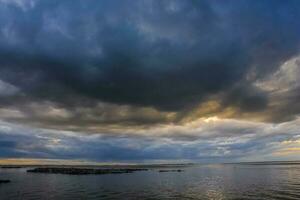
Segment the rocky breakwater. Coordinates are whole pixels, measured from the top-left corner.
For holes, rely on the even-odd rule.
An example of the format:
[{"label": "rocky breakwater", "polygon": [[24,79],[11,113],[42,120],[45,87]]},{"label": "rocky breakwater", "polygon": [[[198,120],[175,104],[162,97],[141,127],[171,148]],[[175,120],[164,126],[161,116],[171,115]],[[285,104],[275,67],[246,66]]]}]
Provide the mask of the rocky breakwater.
[{"label": "rocky breakwater", "polygon": [[87,175],[92,174],[96,175],[113,174],[117,174],[132,173],[138,171],[146,171],[149,169],[136,169],[132,168],[120,169],[113,169],[115,168],[109,169],[99,169],[81,168],[37,168],[33,169],[27,170],[28,173],[40,173],[55,174],[59,174],[78,175]]}]

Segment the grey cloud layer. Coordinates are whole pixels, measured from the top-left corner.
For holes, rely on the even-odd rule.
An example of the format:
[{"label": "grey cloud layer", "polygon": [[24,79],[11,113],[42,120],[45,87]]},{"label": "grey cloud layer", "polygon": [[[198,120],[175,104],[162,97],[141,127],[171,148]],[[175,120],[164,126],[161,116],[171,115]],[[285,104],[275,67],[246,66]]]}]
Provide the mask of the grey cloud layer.
[{"label": "grey cloud layer", "polygon": [[[139,133],[135,135],[131,134],[125,134],[116,136],[96,135],[88,136],[84,134],[62,131],[57,131],[42,129],[34,129],[2,122],[0,124],[0,134],[1,138],[0,143],[1,157],[16,158],[78,159],[93,161],[125,162],[132,161],[136,162],[147,161],[172,160],[184,160],[208,162],[258,160],[286,159],[286,157],[280,157],[279,154],[295,147],[300,143],[300,133],[298,128],[300,123],[299,119],[286,123],[278,124],[252,123],[234,120],[207,122],[201,122],[195,127],[172,127],[170,130],[162,129],[150,132],[143,136]],[[293,158],[297,158],[299,150],[292,154]],[[183,131],[185,137],[176,133],[176,131]]]},{"label": "grey cloud layer", "polygon": [[[269,94],[252,83],[277,70],[282,63],[299,53],[300,36],[300,3],[296,1],[230,1],[226,2],[214,1],[104,1],[67,1],[24,1],[0,1],[0,64],[0,75],[1,83],[10,84],[19,92],[1,98],[1,107],[12,108],[25,104],[38,103],[46,101],[73,112],[79,106],[90,109],[100,102],[104,102],[123,105],[152,107],[160,111],[177,112],[184,112],[216,95],[221,99],[222,107],[235,106],[243,112],[255,112],[267,109],[269,102]],[[136,120],[128,120],[132,124]],[[163,118],[162,122],[169,122]]]}]

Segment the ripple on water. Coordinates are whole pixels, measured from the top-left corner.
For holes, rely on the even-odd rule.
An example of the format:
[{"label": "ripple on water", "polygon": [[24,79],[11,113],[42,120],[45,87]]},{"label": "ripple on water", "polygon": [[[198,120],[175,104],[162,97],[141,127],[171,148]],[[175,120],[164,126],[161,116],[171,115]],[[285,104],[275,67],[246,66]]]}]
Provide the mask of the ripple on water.
[{"label": "ripple on water", "polygon": [[134,173],[126,176],[122,175],[84,176],[54,175],[28,174],[24,171],[20,171],[7,173],[0,170],[0,176],[12,180],[12,184],[0,185],[0,200],[37,200],[42,199],[53,200],[62,199],[66,200],[87,199],[102,199],[106,200],[113,199],[145,199],[158,200],[175,199],[208,200],[212,199],[217,200],[227,200],[242,199],[257,200],[261,199],[266,200],[272,199],[279,200],[300,200],[300,167],[294,166],[286,166],[282,167],[274,166],[251,166],[227,165],[225,166],[220,165],[216,166],[203,166],[186,168],[183,173],[169,173],[161,174],[155,171]]}]

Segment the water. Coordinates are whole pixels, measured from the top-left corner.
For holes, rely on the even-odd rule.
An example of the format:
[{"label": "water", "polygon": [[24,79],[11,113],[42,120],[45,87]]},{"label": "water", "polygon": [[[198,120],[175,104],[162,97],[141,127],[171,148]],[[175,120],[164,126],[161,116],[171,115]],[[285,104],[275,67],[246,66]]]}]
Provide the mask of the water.
[{"label": "water", "polygon": [[293,200],[300,199],[300,165],[249,165],[227,164],[225,165],[202,165],[186,167],[184,172],[173,172],[159,173],[157,169],[146,171],[141,171],[130,174],[90,175],[77,176],[53,174],[36,174],[26,173],[26,169],[0,169],[0,179],[11,179],[11,183],[0,185],[0,200],[34,200],[36,199],[49,200],[103,199],[147,199],[151,200],[160,199],[211,199],[216,200],[239,199],[268,199]]}]

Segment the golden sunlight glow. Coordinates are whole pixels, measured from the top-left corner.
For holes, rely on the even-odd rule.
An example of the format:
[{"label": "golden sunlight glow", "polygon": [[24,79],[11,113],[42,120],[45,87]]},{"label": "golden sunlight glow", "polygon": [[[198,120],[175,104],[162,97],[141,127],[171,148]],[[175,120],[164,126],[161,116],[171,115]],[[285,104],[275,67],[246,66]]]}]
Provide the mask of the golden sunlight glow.
[{"label": "golden sunlight glow", "polygon": [[273,155],[277,156],[281,156],[296,155],[300,155],[300,147],[290,147],[292,148],[288,148],[282,149],[279,151],[273,153]]},{"label": "golden sunlight glow", "polygon": [[210,117],[203,120],[203,121],[207,123],[211,122],[215,122],[219,120],[220,119],[216,116],[212,116],[214,117]]},{"label": "golden sunlight glow", "polygon": [[275,152],[274,151],[274,155],[279,156],[298,155],[300,155],[300,139],[296,140],[288,140],[281,142],[280,146],[281,144],[283,147],[283,148]]}]

